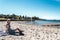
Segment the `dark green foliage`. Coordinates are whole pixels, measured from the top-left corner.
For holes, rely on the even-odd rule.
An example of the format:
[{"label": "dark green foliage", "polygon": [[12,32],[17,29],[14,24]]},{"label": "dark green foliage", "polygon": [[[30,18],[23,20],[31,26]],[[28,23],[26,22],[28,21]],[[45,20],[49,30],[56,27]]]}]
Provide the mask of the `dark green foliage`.
[{"label": "dark green foliage", "polygon": [[35,16],[33,17],[22,16],[20,15],[21,16],[13,14],[11,15],[7,14],[9,15],[0,14],[0,18],[5,18],[6,19],[10,18],[12,20],[31,20],[31,19],[32,18],[32,20],[40,20],[38,19],[40,18]]},{"label": "dark green foliage", "polygon": [[33,18],[32,16],[32,19],[39,20],[39,17],[34,16]]}]

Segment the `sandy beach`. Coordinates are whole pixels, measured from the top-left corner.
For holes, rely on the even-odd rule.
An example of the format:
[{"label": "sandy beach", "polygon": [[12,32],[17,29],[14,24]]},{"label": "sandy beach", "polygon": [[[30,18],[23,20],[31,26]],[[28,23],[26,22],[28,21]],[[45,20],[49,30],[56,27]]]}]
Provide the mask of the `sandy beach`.
[{"label": "sandy beach", "polygon": [[[55,27],[50,26],[52,27],[44,26],[42,26],[30,25],[20,23],[19,25],[19,23],[15,21],[11,21],[11,28],[16,29],[14,28],[18,28],[25,31],[23,32],[24,34],[24,36],[16,36],[12,35],[2,36],[1,35],[0,40],[60,40],[60,28],[57,28],[57,26]],[[6,21],[4,21],[2,22],[1,20],[0,25],[0,30],[5,30],[5,27]]]}]

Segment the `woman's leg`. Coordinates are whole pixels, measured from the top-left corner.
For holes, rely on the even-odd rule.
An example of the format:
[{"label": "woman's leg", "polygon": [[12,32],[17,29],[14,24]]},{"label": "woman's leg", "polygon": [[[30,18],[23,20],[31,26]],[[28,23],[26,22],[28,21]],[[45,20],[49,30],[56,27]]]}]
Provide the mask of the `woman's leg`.
[{"label": "woman's leg", "polygon": [[23,30],[21,30],[18,28],[16,28],[15,31],[18,31],[16,30],[21,31],[23,32]]},{"label": "woman's leg", "polygon": [[20,35],[25,35],[21,32],[24,32],[18,28],[16,28],[15,31],[16,33],[16,31],[19,32]]}]

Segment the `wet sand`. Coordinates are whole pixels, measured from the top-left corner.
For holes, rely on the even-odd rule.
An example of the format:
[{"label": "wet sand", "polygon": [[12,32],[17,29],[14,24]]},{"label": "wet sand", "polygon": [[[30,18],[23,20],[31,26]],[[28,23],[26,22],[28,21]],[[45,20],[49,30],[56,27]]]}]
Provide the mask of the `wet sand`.
[{"label": "wet sand", "polygon": [[[21,24],[17,23],[19,22],[13,21],[11,23],[11,28],[16,29],[14,28],[18,28],[25,31],[23,32],[24,34],[24,36],[16,36],[12,35],[2,36],[1,35],[0,40],[60,40],[60,28],[56,28],[57,26],[56,27],[52,27],[51,25],[51,27],[45,26],[41,26],[31,25],[23,24],[19,23]],[[5,26],[6,22],[0,22],[0,30],[5,30]]]}]

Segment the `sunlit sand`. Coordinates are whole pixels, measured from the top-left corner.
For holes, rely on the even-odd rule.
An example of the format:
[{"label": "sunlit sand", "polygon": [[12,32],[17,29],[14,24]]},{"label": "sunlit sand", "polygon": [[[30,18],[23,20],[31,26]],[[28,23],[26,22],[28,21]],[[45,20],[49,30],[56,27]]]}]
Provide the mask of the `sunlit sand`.
[{"label": "sunlit sand", "polygon": [[[57,26],[55,28],[51,26],[51,27],[46,26],[42,26],[30,25],[20,23],[20,25],[18,22],[14,21],[11,22],[11,27],[14,29],[18,27],[19,29],[24,30],[23,34],[24,32],[24,36],[16,36],[12,35],[2,36],[1,35],[0,40],[4,39],[5,40],[60,40],[60,28],[56,28]],[[5,26],[6,22],[0,22],[0,30],[5,30]]]}]

